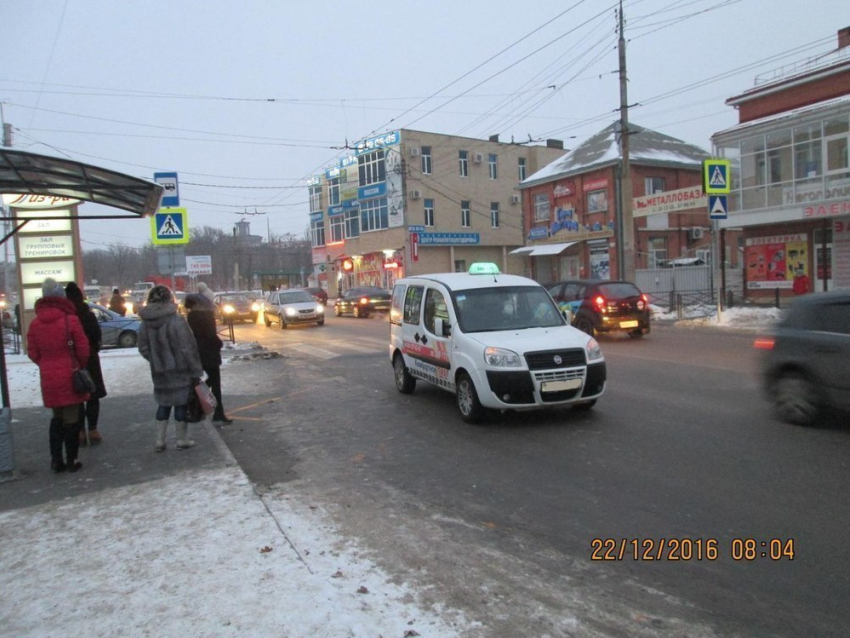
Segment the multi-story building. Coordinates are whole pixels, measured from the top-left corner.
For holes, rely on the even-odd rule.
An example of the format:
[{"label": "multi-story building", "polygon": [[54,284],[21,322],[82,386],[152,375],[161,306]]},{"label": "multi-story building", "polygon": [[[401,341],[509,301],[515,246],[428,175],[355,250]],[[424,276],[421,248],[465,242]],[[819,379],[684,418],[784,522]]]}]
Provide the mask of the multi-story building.
[{"label": "multi-story building", "polygon": [[826,55],[779,70],[766,77],[756,78],[755,87],[727,100],[739,112],[739,124],[712,136],[716,155],[731,160],[732,176],[728,218],[719,222],[723,238],[728,229],[742,229],[739,243],[726,248],[739,251],[744,260],[744,281],[746,293],[751,298],[793,295],[794,278],[804,276],[811,290],[850,289],[850,26],[838,31],[838,48]]},{"label": "multi-story building", "polygon": [[[566,279],[587,278],[609,279],[622,277],[622,268],[617,262],[617,207],[622,159],[617,123],[605,128],[565,155],[530,176],[521,183],[525,221],[526,246],[513,252],[528,260],[531,276],[543,283]],[[631,123],[629,145],[633,203],[635,268],[655,268],[678,258],[701,259],[708,264],[710,251],[709,218],[705,196],[702,191],[702,162],[709,154],[698,147]]]},{"label": "multi-story building", "polygon": [[500,142],[497,136],[484,140],[402,129],[362,141],[351,153],[309,181],[310,219],[315,281],[333,296],[353,286],[374,285],[389,289],[397,277],[434,272],[465,271],[473,261],[497,262],[503,272],[520,273],[525,261],[510,252],[523,245],[522,211],[517,186],[521,180],[564,153],[562,142],[550,139],[544,147]]}]

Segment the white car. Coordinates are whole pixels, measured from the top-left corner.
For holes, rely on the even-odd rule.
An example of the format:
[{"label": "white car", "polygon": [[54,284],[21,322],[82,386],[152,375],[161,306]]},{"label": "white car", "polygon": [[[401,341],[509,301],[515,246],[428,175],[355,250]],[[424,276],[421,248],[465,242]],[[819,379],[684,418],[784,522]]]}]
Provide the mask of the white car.
[{"label": "white car", "polygon": [[270,327],[272,323],[279,323],[282,329],[286,329],[289,325],[309,323],[314,323],[318,326],[323,326],[325,321],[324,306],[316,301],[309,293],[301,289],[290,289],[272,292],[264,303],[264,321],[266,326]]},{"label": "white car", "polygon": [[479,422],[489,409],[517,411],[569,405],[582,409],[591,409],[606,387],[606,365],[600,346],[593,337],[570,326],[544,287],[529,278],[501,274],[495,264],[473,264],[469,273],[431,274],[401,279],[396,282],[392,297],[389,353],[397,388],[402,393],[413,393],[417,381],[422,380],[455,394],[457,406],[464,421]]}]

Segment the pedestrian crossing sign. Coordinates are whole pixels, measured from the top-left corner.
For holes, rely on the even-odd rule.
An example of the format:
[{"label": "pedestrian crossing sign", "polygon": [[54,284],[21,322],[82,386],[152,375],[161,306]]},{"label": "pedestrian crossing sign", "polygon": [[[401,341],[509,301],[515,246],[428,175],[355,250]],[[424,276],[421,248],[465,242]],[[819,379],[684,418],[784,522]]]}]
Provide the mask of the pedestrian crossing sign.
[{"label": "pedestrian crossing sign", "polygon": [[189,240],[187,217],[187,211],[183,208],[170,208],[166,209],[162,209],[152,217],[152,240],[155,245],[187,244]]},{"label": "pedestrian crossing sign", "polygon": [[731,162],[728,160],[716,159],[708,159],[703,161],[703,170],[704,192],[708,195],[720,195],[729,194],[731,189]]}]

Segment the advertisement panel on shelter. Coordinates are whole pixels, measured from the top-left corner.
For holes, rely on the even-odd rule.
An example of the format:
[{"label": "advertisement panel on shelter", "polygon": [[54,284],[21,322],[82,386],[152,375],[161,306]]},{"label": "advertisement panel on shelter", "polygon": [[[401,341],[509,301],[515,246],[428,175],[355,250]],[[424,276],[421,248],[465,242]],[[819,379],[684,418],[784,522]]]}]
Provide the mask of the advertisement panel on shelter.
[{"label": "advertisement panel on shelter", "polygon": [[750,238],[746,240],[746,265],[747,285],[748,289],[757,289],[792,288],[794,278],[799,275],[808,275],[809,256],[806,235],[801,233],[768,237]]}]

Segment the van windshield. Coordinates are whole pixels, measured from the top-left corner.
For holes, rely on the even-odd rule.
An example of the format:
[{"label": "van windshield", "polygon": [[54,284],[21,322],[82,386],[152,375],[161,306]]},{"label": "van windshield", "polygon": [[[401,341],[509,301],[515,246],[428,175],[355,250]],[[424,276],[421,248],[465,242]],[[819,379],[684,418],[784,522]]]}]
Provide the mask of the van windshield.
[{"label": "van windshield", "polygon": [[497,287],[465,290],[456,292],[454,297],[461,329],[465,333],[562,326],[565,322],[557,307],[545,289],[538,286],[516,286],[512,287]]}]

